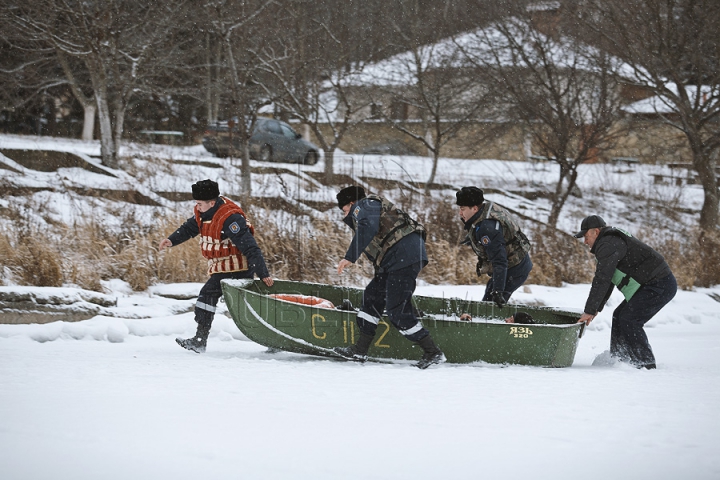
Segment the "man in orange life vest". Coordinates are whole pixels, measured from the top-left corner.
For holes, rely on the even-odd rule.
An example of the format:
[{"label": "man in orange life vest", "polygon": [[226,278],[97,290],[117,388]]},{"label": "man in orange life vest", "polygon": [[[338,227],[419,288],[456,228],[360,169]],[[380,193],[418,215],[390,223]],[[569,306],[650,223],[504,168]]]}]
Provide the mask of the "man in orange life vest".
[{"label": "man in orange life vest", "polygon": [[179,228],[167,238],[159,242],[159,251],[177,245],[199,235],[202,255],[208,260],[208,273],[210,277],[200,292],[195,307],[195,320],[197,324],[197,332],[194,337],[187,339],[176,339],[177,343],[184,348],[199,353],[204,352],[218,301],[222,293],[220,281],[226,279],[253,278],[256,273],[268,287],[273,285],[273,280],[270,276],[263,255],[254,238],[254,228],[247,220],[243,211],[238,205],[226,198],[220,196],[218,184],[208,179],[192,184],[192,194],[196,204],[193,215]]}]

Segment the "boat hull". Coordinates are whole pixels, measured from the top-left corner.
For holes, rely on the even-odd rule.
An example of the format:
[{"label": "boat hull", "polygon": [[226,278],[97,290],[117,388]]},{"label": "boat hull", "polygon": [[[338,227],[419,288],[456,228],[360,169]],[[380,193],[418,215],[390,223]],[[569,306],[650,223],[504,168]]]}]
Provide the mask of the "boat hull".
[{"label": "boat hull", "polygon": [[[462,364],[478,362],[556,367],[566,367],[572,365],[583,326],[576,323],[579,314],[550,308],[512,305],[500,309],[490,302],[465,301],[460,299],[414,296],[413,300],[421,315],[421,321],[444,352],[448,362]],[[276,281],[273,287],[268,287],[258,280],[225,280],[222,284],[225,301],[236,325],[250,340],[265,346],[298,353],[336,357],[331,348],[354,344],[359,333],[356,321],[356,312],[325,308],[291,302],[267,296],[271,294],[296,294],[320,297],[340,306],[347,299],[357,308],[362,302],[362,289],[301,282]],[[420,346],[406,339],[383,316],[369,351],[372,360],[385,361],[417,360],[423,355]],[[504,323],[500,320],[517,311],[527,312],[539,323],[530,325]],[[470,322],[458,320],[461,313],[470,313],[476,320]]]}]

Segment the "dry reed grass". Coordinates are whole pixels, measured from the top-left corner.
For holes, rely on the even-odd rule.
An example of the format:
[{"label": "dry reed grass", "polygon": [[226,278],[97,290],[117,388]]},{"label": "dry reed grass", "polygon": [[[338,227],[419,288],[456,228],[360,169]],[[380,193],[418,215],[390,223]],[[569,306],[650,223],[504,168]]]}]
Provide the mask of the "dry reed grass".
[{"label": "dry reed grass", "polygon": [[[21,212],[6,212],[13,220],[11,230],[0,234],[0,263],[3,267],[2,278],[7,283],[40,286],[74,285],[91,290],[102,291],[101,281],[116,278],[126,280],[135,291],[142,291],[154,283],[202,282],[206,280],[206,263],[200,254],[197,242],[193,240],[159,253],[156,245],[185,221],[186,215],[161,218],[153,228],[144,227],[130,214],[119,211],[114,215],[125,215],[120,233],[91,218],[103,218],[89,214],[87,223],[69,226],[55,224],[52,230],[58,235],[48,235],[47,230],[27,222]],[[372,267],[365,260],[348,269],[342,277],[336,274],[337,263],[343,257],[352,237],[352,232],[340,222],[293,216],[295,224],[288,226],[276,221],[277,212],[264,208],[263,204],[249,201],[242,206],[257,228],[256,237],[273,277],[299,281],[351,285],[364,284],[372,275]],[[464,235],[454,206],[445,202],[429,200],[419,219],[426,224],[428,235],[427,249],[430,263],[421,273],[420,279],[431,284],[484,284],[487,278],[478,279],[475,273],[476,259],[470,247],[458,245]],[[533,244],[532,257],[534,266],[527,283],[557,286],[567,283],[589,283],[594,273],[594,262],[586,247],[571,236],[539,224],[524,227]],[[679,239],[671,239],[653,244],[667,259],[682,288],[720,283],[720,235],[705,235],[702,251],[696,241],[698,232],[690,232]]]},{"label": "dry reed grass", "polygon": [[24,242],[18,242],[18,237],[13,238],[3,233],[0,237],[0,260],[7,274],[16,278],[18,282],[24,285],[45,286],[55,287],[62,285],[63,279],[61,261],[61,254],[51,246],[46,245],[39,236],[20,235]]},{"label": "dry reed grass", "polygon": [[542,224],[534,224],[526,233],[532,240],[531,256],[533,263],[533,268],[528,279],[527,283],[554,286],[558,287],[565,283],[575,284],[580,283],[589,283],[593,278],[595,266],[592,256],[582,242],[569,235]]},{"label": "dry reed grass", "polygon": [[340,227],[337,223],[319,219],[303,219],[290,231],[283,231],[277,223],[266,221],[256,227],[256,239],[262,251],[272,275],[277,278],[320,283],[361,283],[365,278],[373,276],[368,262],[361,262],[345,271],[342,278],[336,274],[337,263],[343,258],[352,237],[346,226]]},{"label": "dry reed grass", "polygon": [[477,258],[470,247],[450,244],[446,240],[428,241],[426,247],[430,263],[423,269],[419,278],[431,284],[467,284],[486,283],[487,277],[478,279],[475,269]]},{"label": "dry reed grass", "polygon": [[657,230],[648,229],[637,233],[637,237],[643,241],[649,244],[664,256],[678,282],[678,286],[682,289],[687,290],[693,287],[708,287],[720,283],[720,233],[706,232],[701,234],[699,230],[693,230],[686,232],[679,237],[672,235],[660,237]]},{"label": "dry reed grass", "polygon": [[720,232],[716,231],[712,232],[704,231],[701,236],[699,233],[695,238],[699,238],[697,246],[697,250],[699,250],[698,261],[699,267],[696,271],[695,286],[708,287],[720,283]]}]

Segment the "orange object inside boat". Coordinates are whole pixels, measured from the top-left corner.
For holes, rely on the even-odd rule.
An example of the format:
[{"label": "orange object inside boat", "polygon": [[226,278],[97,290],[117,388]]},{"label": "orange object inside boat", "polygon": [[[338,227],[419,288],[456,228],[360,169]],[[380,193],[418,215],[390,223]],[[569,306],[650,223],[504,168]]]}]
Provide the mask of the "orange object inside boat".
[{"label": "orange object inside boat", "polygon": [[285,301],[323,308],[335,309],[335,305],[330,301],[319,297],[297,294],[271,294],[270,297]]}]

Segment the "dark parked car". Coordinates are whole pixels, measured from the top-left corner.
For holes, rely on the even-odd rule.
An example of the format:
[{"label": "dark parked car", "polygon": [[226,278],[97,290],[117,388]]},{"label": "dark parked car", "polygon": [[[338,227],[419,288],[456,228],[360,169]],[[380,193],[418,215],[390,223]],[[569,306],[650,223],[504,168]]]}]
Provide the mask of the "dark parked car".
[{"label": "dark parked car", "polygon": [[[305,140],[286,123],[281,121],[262,117],[257,119],[254,130],[249,142],[250,154],[251,158],[263,161],[280,161],[302,163],[313,166],[319,160],[319,148],[312,143]],[[226,157],[230,155],[239,156],[240,143],[238,140],[237,127],[230,129],[227,122],[220,122],[215,125],[208,126],[203,138],[203,145],[207,151],[219,157]]]}]

